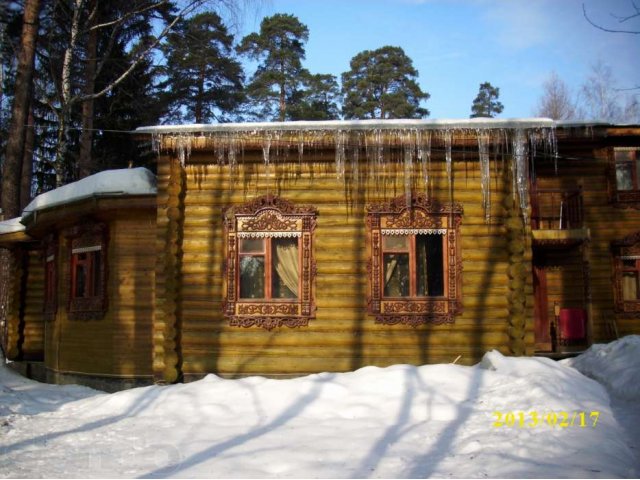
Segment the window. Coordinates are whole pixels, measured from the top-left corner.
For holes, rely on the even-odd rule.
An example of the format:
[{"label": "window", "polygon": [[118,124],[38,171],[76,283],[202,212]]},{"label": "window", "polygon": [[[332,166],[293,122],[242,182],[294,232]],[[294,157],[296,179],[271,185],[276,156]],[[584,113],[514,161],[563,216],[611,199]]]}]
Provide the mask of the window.
[{"label": "window", "polygon": [[621,257],[622,265],[621,279],[622,301],[640,301],[640,254],[639,256],[625,257]]},{"label": "window", "polygon": [[76,230],[72,233],[70,254],[69,311],[69,317],[73,320],[90,320],[103,318],[106,308],[106,225],[99,224]]},{"label": "window", "polygon": [[628,148],[613,148],[613,158],[615,177],[613,197],[613,202],[621,204],[640,203],[640,148],[634,147]]},{"label": "window", "polygon": [[462,209],[458,204],[442,205],[428,201],[423,195],[411,197],[411,204],[407,205],[405,197],[400,197],[386,203],[369,205],[367,211],[369,266],[369,313],[375,316],[376,323],[389,324],[408,324],[414,326],[424,323],[452,323],[456,314],[461,313],[461,263],[458,238]]},{"label": "window", "polygon": [[625,317],[640,318],[640,232],[637,232],[619,241],[612,243],[614,276],[614,289],[615,311]]},{"label": "window", "polygon": [[243,238],[239,240],[239,277],[240,299],[277,299],[281,298],[294,299],[298,297],[299,285],[299,238],[276,238],[268,237],[266,238]]},{"label": "window", "polygon": [[264,196],[244,205],[230,208],[225,213],[227,252],[225,280],[225,298],[224,312],[231,326],[249,327],[256,326],[268,329],[283,326],[293,327],[306,326],[314,314],[313,287],[312,282],[315,270],[312,245],[316,214],[315,208],[308,206],[296,206],[276,196]]}]

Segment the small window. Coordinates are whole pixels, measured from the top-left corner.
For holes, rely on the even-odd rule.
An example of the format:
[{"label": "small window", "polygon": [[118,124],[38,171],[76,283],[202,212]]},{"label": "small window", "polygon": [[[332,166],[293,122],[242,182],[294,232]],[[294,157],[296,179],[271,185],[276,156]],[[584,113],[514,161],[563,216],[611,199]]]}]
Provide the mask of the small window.
[{"label": "small window", "polygon": [[383,235],[384,297],[442,297],[444,293],[444,269],[443,244],[445,240],[445,235],[422,235]]},{"label": "small window", "polygon": [[75,231],[75,236],[71,238],[69,284],[69,318],[77,320],[89,320],[102,318],[106,310],[106,226],[100,224],[85,228],[80,231]]},{"label": "small window", "polygon": [[616,203],[626,204],[633,203],[640,203],[640,148],[635,148],[613,148],[613,160],[615,175],[613,194],[613,201]]},{"label": "small window", "polygon": [[102,289],[102,269],[101,262],[102,248],[100,244],[95,246],[72,250],[72,298],[90,298],[99,296]]},{"label": "small window", "polygon": [[269,329],[282,326],[295,327],[306,326],[314,314],[313,281],[315,266],[313,258],[313,231],[315,227],[316,209],[309,206],[296,206],[278,197],[266,196],[244,205],[230,208],[225,212],[225,219],[227,247],[225,300],[224,311],[232,326],[250,327],[257,326]]},{"label": "small window", "polygon": [[621,283],[622,297],[623,302],[630,301],[635,302],[640,301],[640,256],[636,257],[624,258],[622,260]]},{"label": "small window", "polygon": [[459,249],[458,234],[462,211],[459,205],[441,205],[428,201],[423,195],[411,198],[411,204],[407,206],[405,197],[400,197],[387,203],[368,205],[368,250],[370,254],[369,277],[369,312],[375,316],[377,323],[390,324],[409,324],[415,326],[422,323],[450,323],[461,310],[461,263]]},{"label": "small window", "polygon": [[616,312],[626,317],[640,318],[640,231],[617,242],[613,242],[612,246],[614,269],[614,286],[615,308]]}]

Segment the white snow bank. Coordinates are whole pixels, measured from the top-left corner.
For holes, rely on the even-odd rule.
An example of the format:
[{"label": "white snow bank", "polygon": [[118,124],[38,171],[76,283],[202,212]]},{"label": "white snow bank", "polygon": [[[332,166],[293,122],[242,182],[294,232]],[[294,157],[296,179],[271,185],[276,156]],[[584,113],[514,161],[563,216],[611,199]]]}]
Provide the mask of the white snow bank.
[{"label": "white snow bank", "polygon": [[[640,472],[612,414],[604,387],[574,370],[546,359],[508,358],[491,351],[480,366],[434,365],[418,367],[398,365],[387,368],[366,367],[351,373],[325,373],[289,380],[273,380],[257,377],[229,381],[213,375],[189,384],[143,387],[113,394],[93,395],[27,416],[12,412],[8,421],[0,419],[0,477],[64,477],[301,478],[530,477],[634,477]],[[585,412],[585,426],[554,426],[544,419],[548,412]],[[494,426],[499,415],[503,421],[509,412],[524,414],[524,426]],[[51,394],[34,386],[30,394],[44,400]],[[595,428],[591,413],[599,412]],[[0,391],[0,405],[6,392],[4,387]]]},{"label": "white snow bank", "polygon": [[141,168],[112,170],[104,171],[55,189],[40,195],[30,202],[24,210],[23,217],[35,211],[99,195],[148,195],[155,194],[157,190],[157,184],[155,175],[147,169]]},{"label": "white snow bank", "polygon": [[471,119],[431,119],[349,120],[305,121],[234,123],[170,125],[146,126],[137,128],[136,132],[140,133],[159,134],[211,132],[225,132],[238,131],[249,132],[266,130],[271,131],[336,130],[392,129],[489,129],[518,128],[522,129],[533,128],[551,128],[555,126],[555,122],[548,118],[513,118],[509,119],[489,118],[475,118]]},{"label": "white snow bank", "polygon": [[607,344],[593,344],[584,354],[561,362],[576,369],[606,386],[609,391],[622,398],[629,400],[640,400],[640,335],[630,335]]},{"label": "white snow bank", "polygon": [[8,234],[21,232],[25,230],[25,226],[21,223],[21,217],[18,217],[11,219],[0,222],[0,234]]}]

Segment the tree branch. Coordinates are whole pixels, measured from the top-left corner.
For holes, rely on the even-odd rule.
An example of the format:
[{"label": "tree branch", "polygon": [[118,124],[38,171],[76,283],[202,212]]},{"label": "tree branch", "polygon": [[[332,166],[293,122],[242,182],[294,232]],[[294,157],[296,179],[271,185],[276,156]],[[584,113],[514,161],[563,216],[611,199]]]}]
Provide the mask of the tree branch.
[{"label": "tree branch", "polygon": [[[594,27],[606,32],[611,33],[635,34],[640,34],[640,31],[624,30],[609,29],[597,24],[589,18],[586,9],[584,2],[582,6],[584,18]],[[639,13],[626,18],[625,21],[629,19],[640,15],[640,11]]]},{"label": "tree branch", "polygon": [[207,0],[191,0],[175,17],[150,44],[134,57],[134,60],[128,68],[116,79],[99,92],[89,95],[81,95],[74,98],[71,103],[81,102],[102,97],[108,93],[125,80],[129,75],[147,56],[162,40],[181,19],[197,8]]}]

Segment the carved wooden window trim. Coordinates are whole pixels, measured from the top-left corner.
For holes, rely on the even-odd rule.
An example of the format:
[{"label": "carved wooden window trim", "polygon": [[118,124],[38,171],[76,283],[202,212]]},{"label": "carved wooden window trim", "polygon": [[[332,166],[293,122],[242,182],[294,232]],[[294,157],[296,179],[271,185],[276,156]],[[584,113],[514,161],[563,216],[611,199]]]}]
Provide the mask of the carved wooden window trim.
[{"label": "carved wooden window trim", "polygon": [[[640,147],[614,147],[609,150],[610,164],[609,186],[610,198],[613,205],[617,207],[626,208],[640,209],[640,167],[639,163],[640,157]],[[619,164],[627,164],[631,178],[632,189],[619,189],[617,175]],[[627,160],[621,161],[617,159],[616,153],[625,153],[631,157]]]},{"label": "carved wooden window trim", "polygon": [[[396,198],[388,202],[367,205],[367,250],[369,259],[368,270],[368,313],[374,316],[376,323],[389,325],[402,324],[414,326],[427,323],[441,324],[454,322],[454,317],[462,312],[461,292],[462,264],[460,250],[459,231],[463,210],[460,204],[441,204],[430,201],[423,195],[413,195],[409,204],[404,196]],[[402,235],[415,236],[428,234],[443,235],[443,245],[444,295],[435,297],[425,296],[384,297],[383,235]]]},{"label": "carved wooden window trim", "polygon": [[[228,208],[224,213],[226,252],[224,283],[225,298],[223,308],[224,315],[232,327],[260,327],[270,330],[276,327],[286,326],[292,328],[306,326],[315,315],[315,289],[314,284],[316,268],[313,252],[313,235],[316,224],[317,210],[312,206],[298,206],[277,196],[267,195],[242,205]],[[252,299],[240,298],[239,272],[240,242],[244,238],[261,238],[265,239],[284,238],[298,238],[299,260],[299,289],[297,298],[277,299]]]},{"label": "carved wooden window trim", "polygon": [[[70,320],[99,320],[103,318],[107,310],[107,244],[108,234],[107,227],[103,222],[70,229],[66,233],[69,238],[69,254],[68,315]],[[89,271],[84,276],[87,281],[82,295],[78,295],[76,274],[77,268],[81,264]]]},{"label": "carved wooden window trim", "polygon": [[625,270],[625,261],[636,260],[636,267],[640,262],[640,231],[632,234],[619,241],[612,242],[614,284],[614,292],[615,312],[619,315],[626,318],[640,318],[640,300],[625,300],[623,294],[623,273]]},{"label": "carved wooden window trim", "polygon": [[58,244],[56,234],[51,234],[45,239],[44,246],[44,300],[43,311],[46,322],[55,320],[58,304]]}]

